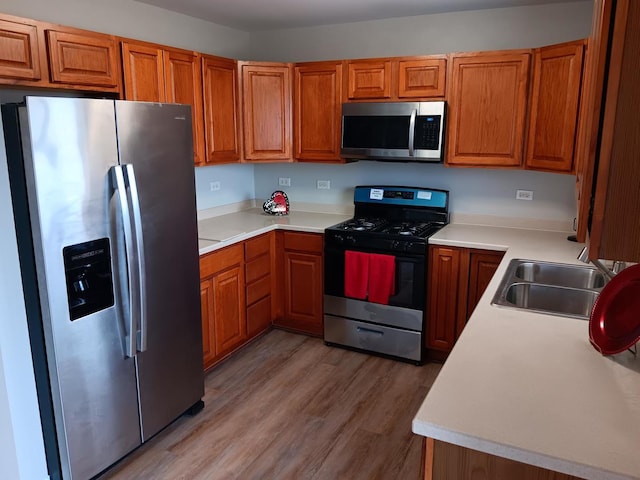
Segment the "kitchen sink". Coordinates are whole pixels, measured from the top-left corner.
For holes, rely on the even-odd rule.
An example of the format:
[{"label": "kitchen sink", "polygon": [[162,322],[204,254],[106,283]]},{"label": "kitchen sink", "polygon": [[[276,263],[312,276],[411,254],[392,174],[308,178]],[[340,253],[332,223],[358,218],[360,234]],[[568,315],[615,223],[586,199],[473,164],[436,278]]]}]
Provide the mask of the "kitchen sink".
[{"label": "kitchen sink", "polygon": [[605,285],[606,281],[604,275],[594,268],[575,265],[526,261],[522,262],[520,260],[515,270],[515,278],[525,281],[549,285],[588,289],[600,289]]},{"label": "kitchen sink", "polygon": [[576,265],[534,261],[530,260],[514,259],[510,263],[492,302],[495,305],[542,313],[583,319],[588,320],[596,300],[606,281],[602,273],[592,267]]}]

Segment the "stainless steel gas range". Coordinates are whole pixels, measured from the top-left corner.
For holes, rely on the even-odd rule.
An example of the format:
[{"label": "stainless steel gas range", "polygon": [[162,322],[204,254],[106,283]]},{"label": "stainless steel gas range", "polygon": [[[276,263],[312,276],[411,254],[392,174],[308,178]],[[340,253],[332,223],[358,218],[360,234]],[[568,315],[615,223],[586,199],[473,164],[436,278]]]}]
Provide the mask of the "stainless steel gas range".
[{"label": "stainless steel gas range", "polygon": [[357,186],[354,193],[354,218],[340,224],[325,229],[324,272],[324,339],[328,345],[339,346],[392,357],[421,364],[423,360],[427,282],[428,238],[449,222],[448,191],[425,188],[390,186]]}]

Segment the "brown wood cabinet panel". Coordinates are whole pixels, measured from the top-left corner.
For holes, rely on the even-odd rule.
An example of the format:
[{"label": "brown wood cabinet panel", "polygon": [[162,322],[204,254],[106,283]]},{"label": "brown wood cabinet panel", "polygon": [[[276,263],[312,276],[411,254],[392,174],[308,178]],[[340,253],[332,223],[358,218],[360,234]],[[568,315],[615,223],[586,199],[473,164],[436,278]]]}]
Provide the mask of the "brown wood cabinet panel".
[{"label": "brown wood cabinet panel", "polygon": [[285,232],[284,237],[284,249],[286,250],[301,251],[309,253],[323,254],[323,236],[320,234],[307,233],[289,232]]},{"label": "brown wood cabinet panel", "polygon": [[191,105],[194,154],[194,164],[204,164],[204,149],[203,116],[202,109],[203,105],[202,92],[201,67],[200,56],[191,52],[187,52],[171,50],[164,50],[163,55],[164,60],[165,92],[165,101],[169,103],[177,103]]},{"label": "brown wood cabinet panel", "polygon": [[425,461],[425,480],[476,479],[493,480],[582,480],[578,477],[564,474],[527,464],[447,443],[427,438]]},{"label": "brown wood cabinet panel", "polygon": [[637,77],[640,70],[640,1],[618,0],[615,4],[613,34],[611,38],[603,116],[600,128],[600,145],[596,163],[597,167],[595,188],[593,192],[593,213],[590,228],[590,259],[602,258],[640,263],[640,168],[638,153],[640,149],[640,120],[637,115],[640,102],[640,90]]},{"label": "brown wood cabinet panel", "polygon": [[241,123],[238,119],[238,101],[237,61],[233,60],[203,55],[202,61],[204,116],[204,125],[206,145],[205,163],[232,163],[240,161],[240,139]]},{"label": "brown wood cabinet panel", "polygon": [[448,149],[446,163],[452,165],[507,167],[518,167],[522,164],[530,54],[522,51],[486,52],[475,54],[451,54],[448,93],[449,108]]},{"label": "brown wood cabinet panel", "polygon": [[49,65],[51,81],[57,83],[75,84],[119,88],[119,80],[120,76],[118,48],[115,38],[105,35],[99,35],[79,34],[53,30],[46,31],[49,54]]},{"label": "brown wood cabinet panel", "polygon": [[245,285],[243,267],[239,265],[215,275],[212,279],[214,302],[213,300],[215,334],[216,354],[220,355],[231,350],[242,343],[246,338]]},{"label": "brown wood cabinet panel", "polygon": [[273,233],[269,233],[261,235],[252,238],[245,241],[245,260],[248,261],[256,257],[267,254],[271,254],[273,246]]},{"label": "brown wood cabinet panel", "polygon": [[464,272],[468,270],[468,250],[436,246],[431,246],[429,250],[429,255],[427,297],[428,310],[427,323],[427,348],[446,351],[451,351],[457,337],[457,331],[460,317],[464,318],[466,314],[466,303],[460,300],[466,298],[466,284]]},{"label": "brown wood cabinet panel", "polygon": [[446,58],[440,58],[438,59],[404,60],[398,60],[398,98],[444,97],[445,93],[446,63]]},{"label": "brown wood cabinet panel", "polygon": [[251,305],[259,300],[264,297],[270,295],[271,291],[271,275],[266,275],[257,280],[256,280],[251,283],[247,282],[246,293],[246,299],[247,305]]},{"label": "brown wood cabinet panel", "polygon": [[355,60],[347,62],[347,99],[391,99],[392,60],[371,60]]},{"label": "brown wood cabinet panel", "polygon": [[5,83],[7,79],[34,80],[41,79],[40,52],[38,40],[37,27],[35,23],[24,23],[11,21],[0,18],[0,82]]},{"label": "brown wood cabinet panel", "polygon": [[284,264],[284,322],[280,320],[280,324],[297,330],[316,335],[323,335],[323,294],[322,255],[294,252],[285,250],[283,258]]},{"label": "brown wood cabinet panel", "polygon": [[255,336],[268,328],[271,324],[271,311],[272,307],[271,302],[271,296],[267,296],[247,308],[247,332],[249,337]]},{"label": "brown wood cabinet panel", "polygon": [[201,305],[202,330],[203,346],[203,366],[205,369],[212,365],[215,359],[216,354],[215,347],[215,329],[212,321],[213,313],[213,287],[211,277],[201,281],[201,293],[200,297]]},{"label": "brown wood cabinet panel", "polygon": [[[489,252],[485,251],[471,250],[469,264],[469,282],[466,321],[470,317],[491,280],[504,256],[504,252]],[[462,332],[462,328],[458,326],[457,337]]]},{"label": "brown wood cabinet panel", "polygon": [[221,271],[243,263],[243,245],[239,243],[210,253],[200,257],[200,277],[205,278]]},{"label": "brown wood cabinet panel", "polygon": [[291,112],[291,67],[287,64],[253,64],[241,62],[244,142],[244,158],[251,161],[292,160]]},{"label": "brown wood cabinet panel", "polygon": [[567,43],[545,47],[534,50],[533,80],[530,99],[529,124],[525,164],[527,168],[570,173],[573,169],[574,149],[575,145],[583,61],[584,41]]},{"label": "brown wood cabinet panel", "polygon": [[259,278],[264,276],[270,273],[271,267],[271,258],[269,254],[264,254],[251,260],[245,264],[246,275],[246,279],[247,283],[253,282]]},{"label": "brown wood cabinet panel", "polygon": [[338,62],[322,62],[320,63],[297,65],[294,70],[294,138],[295,158],[301,161],[323,161],[340,162],[342,83],[342,64]]},{"label": "brown wood cabinet panel", "polygon": [[165,96],[163,54],[162,49],[152,46],[141,45],[129,42],[122,42],[122,49],[125,99],[130,100],[156,102],[166,102]]}]

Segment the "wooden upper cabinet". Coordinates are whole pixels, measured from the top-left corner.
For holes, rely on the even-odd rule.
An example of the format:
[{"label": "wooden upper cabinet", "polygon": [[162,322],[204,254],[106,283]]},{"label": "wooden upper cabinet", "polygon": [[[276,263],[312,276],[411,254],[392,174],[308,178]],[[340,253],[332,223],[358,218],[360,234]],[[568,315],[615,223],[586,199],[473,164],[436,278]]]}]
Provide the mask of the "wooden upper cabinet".
[{"label": "wooden upper cabinet", "polygon": [[58,83],[119,88],[120,71],[119,66],[120,62],[117,42],[115,38],[111,36],[98,34],[78,33],[54,30],[46,30],[49,58],[49,66],[51,82]]},{"label": "wooden upper cabinet", "polygon": [[164,50],[163,55],[164,60],[165,92],[165,98],[167,103],[177,103],[191,105],[194,148],[194,164],[204,164],[204,147],[202,85],[200,55],[192,52],[172,50]]},{"label": "wooden upper cabinet", "polygon": [[287,64],[266,63],[251,63],[239,62],[241,70],[244,138],[244,158],[250,161],[263,161],[292,160],[291,109],[291,65]]},{"label": "wooden upper cabinet", "polygon": [[474,54],[455,54],[450,56],[450,63],[448,93],[448,135],[446,163],[450,165],[482,166],[489,167],[520,167],[522,163],[526,113],[530,55],[528,51],[505,51],[503,52],[485,52]]},{"label": "wooden upper cabinet", "polygon": [[0,83],[12,83],[12,79],[35,81],[41,79],[40,48],[36,23],[13,21],[0,17]]},{"label": "wooden upper cabinet", "polygon": [[578,110],[581,87],[584,41],[579,41],[535,49],[533,60],[533,79],[530,100],[529,124],[525,164],[527,168],[561,172],[572,172],[574,165],[574,150],[578,117]]},{"label": "wooden upper cabinet", "polygon": [[391,60],[355,60],[347,62],[347,99],[391,99],[391,83],[392,65]]},{"label": "wooden upper cabinet", "polygon": [[441,58],[406,60],[398,60],[398,81],[397,96],[401,99],[411,99],[429,97],[444,97],[445,93],[446,63],[446,58]]},{"label": "wooden upper cabinet", "polygon": [[240,145],[239,140],[241,124],[238,120],[238,98],[237,61],[204,55],[202,59],[204,118],[205,143],[206,143],[205,163],[209,164],[238,162],[240,158]]},{"label": "wooden upper cabinet", "polygon": [[311,64],[298,64],[294,70],[294,144],[295,158],[302,161],[340,162],[342,82],[342,62],[322,62]]},{"label": "wooden upper cabinet", "polygon": [[128,42],[122,42],[122,51],[124,78],[124,85],[125,99],[137,101],[162,102],[166,101],[165,92],[165,85],[163,57],[163,52],[161,48]]}]

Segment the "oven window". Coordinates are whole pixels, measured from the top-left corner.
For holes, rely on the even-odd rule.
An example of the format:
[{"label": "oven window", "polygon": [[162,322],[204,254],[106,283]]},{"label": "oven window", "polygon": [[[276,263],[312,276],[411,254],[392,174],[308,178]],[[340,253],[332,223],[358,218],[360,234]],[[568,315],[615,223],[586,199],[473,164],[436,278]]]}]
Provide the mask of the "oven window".
[{"label": "oven window", "polygon": [[[395,256],[395,294],[389,298],[389,305],[409,308],[423,311],[425,303],[425,256]],[[326,249],[325,254],[325,294],[340,297],[345,297],[344,249]],[[366,253],[377,253],[390,254],[387,252],[373,252],[369,251]]]}]

